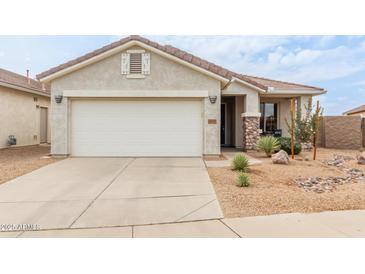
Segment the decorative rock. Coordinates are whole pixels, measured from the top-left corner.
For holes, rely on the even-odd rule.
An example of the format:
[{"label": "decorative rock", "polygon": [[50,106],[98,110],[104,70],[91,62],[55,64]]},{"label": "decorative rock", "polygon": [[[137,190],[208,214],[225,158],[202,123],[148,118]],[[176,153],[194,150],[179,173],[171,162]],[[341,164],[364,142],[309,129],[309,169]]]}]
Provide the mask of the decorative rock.
[{"label": "decorative rock", "polygon": [[332,158],[326,161],[325,160],[325,165],[326,164],[330,166],[334,166],[340,168],[344,167],[345,161],[348,161],[353,160],[355,159],[349,156],[346,156],[334,154]]},{"label": "decorative rock", "polygon": [[289,164],[289,158],[288,153],[283,150],[281,150],[277,153],[272,155],[272,162],[275,164],[285,164],[285,165]]},{"label": "decorative rock", "polygon": [[357,163],[361,165],[364,165],[365,163],[365,154],[363,151],[361,154],[357,156]]},{"label": "decorative rock", "polygon": [[351,183],[358,183],[365,182],[365,174],[362,170],[354,168],[347,168],[345,165],[345,161],[355,160],[354,158],[347,156],[338,155],[334,155],[334,157],[324,162],[325,164],[336,167],[340,170],[345,173],[343,177],[311,177],[307,178],[297,177],[294,181],[298,186],[303,188],[306,191],[313,191],[317,193],[322,193],[326,191],[332,191],[336,189],[336,186]]}]

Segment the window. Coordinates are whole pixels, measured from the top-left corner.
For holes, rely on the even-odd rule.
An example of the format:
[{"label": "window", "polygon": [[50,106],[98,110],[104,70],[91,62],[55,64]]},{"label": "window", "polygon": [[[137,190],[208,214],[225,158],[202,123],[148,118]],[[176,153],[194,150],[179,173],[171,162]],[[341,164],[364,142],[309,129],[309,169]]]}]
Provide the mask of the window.
[{"label": "window", "polygon": [[130,50],[125,53],[122,53],[121,58],[121,74],[126,75],[127,75],[127,78],[144,78],[145,76],[150,74],[150,55],[149,53],[145,53],[144,50]]},{"label": "window", "polygon": [[264,134],[267,133],[271,134],[272,133],[276,130],[278,129],[278,104],[276,103],[260,103],[260,110],[261,114],[260,121],[260,128]]}]

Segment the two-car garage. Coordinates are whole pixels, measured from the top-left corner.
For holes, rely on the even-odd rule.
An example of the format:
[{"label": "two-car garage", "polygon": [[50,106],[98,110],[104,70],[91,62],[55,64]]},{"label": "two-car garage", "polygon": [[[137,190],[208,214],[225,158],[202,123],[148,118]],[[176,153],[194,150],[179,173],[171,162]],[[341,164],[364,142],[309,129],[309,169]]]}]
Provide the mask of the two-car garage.
[{"label": "two-car garage", "polygon": [[116,99],[78,99],[71,99],[70,144],[71,156],[102,156],[106,157],[151,156],[201,156],[203,152],[203,123],[202,110],[203,100],[196,98],[192,99],[184,98],[179,100],[175,99],[145,99],[132,98]]}]

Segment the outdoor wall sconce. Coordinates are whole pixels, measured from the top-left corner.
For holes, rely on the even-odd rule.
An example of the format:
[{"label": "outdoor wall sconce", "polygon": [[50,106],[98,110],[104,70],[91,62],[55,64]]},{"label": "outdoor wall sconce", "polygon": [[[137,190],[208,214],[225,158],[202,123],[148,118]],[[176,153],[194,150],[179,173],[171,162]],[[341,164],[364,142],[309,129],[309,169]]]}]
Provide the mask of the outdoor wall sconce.
[{"label": "outdoor wall sconce", "polygon": [[57,104],[58,102],[58,104],[62,102],[63,96],[61,95],[55,95],[55,100]]},{"label": "outdoor wall sconce", "polygon": [[209,96],[210,103],[215,104],[217,99],[217,96]]}]

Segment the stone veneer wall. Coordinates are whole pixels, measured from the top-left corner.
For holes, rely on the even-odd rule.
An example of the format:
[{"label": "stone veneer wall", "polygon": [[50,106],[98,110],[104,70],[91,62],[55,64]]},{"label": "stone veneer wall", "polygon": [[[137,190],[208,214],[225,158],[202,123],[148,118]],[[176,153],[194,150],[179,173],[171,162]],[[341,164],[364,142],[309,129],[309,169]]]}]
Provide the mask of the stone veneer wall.
[{"label": "stone veneer wall", "polygon": [[259,124],[260,118],[258,117],[243,117],[243,149],[246,150],[252,150],[256,149],[256,144],[259,137]]}]

